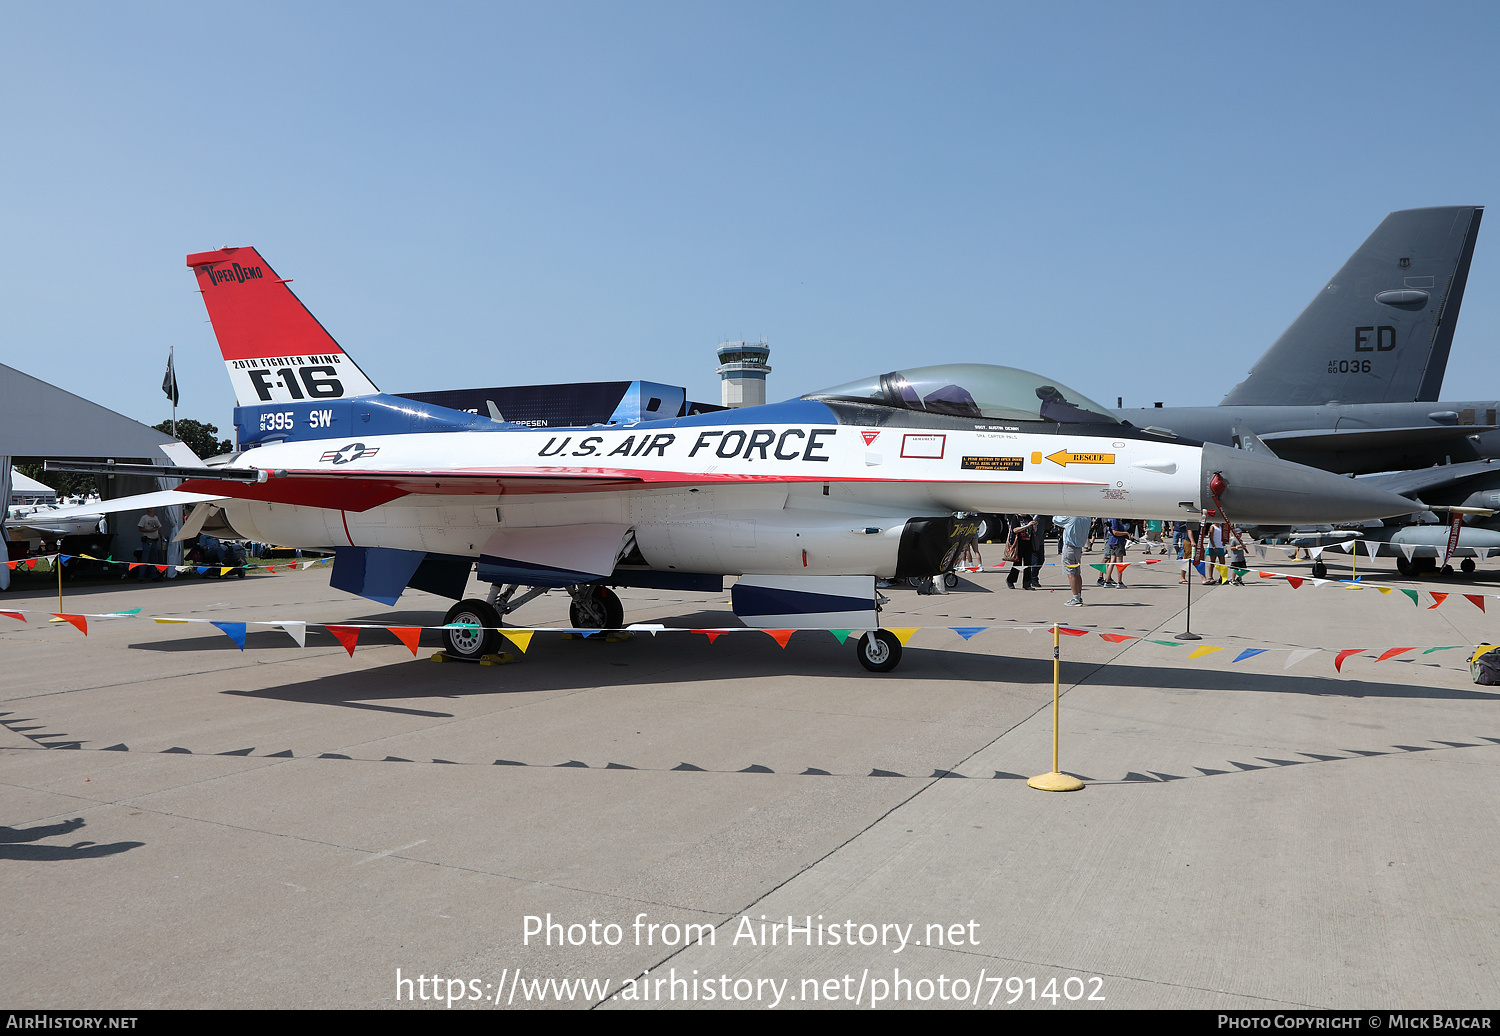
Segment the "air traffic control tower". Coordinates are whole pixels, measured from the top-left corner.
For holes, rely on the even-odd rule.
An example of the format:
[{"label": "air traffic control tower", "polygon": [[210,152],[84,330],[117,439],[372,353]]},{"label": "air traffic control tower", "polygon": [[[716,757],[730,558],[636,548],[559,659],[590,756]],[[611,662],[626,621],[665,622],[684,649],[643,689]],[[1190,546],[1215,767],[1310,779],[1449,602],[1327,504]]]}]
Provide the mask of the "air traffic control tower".
[{"label": "air traffic control tower", "polygon": [[756,343],[742,341],[722,343],[716,351],[721,365],[716,369],[722,381],[722,405],[732,408],[761,405],[766,401],[766,376],[772,369],[767,363],[770,349],[768,343],[763,339]]}]

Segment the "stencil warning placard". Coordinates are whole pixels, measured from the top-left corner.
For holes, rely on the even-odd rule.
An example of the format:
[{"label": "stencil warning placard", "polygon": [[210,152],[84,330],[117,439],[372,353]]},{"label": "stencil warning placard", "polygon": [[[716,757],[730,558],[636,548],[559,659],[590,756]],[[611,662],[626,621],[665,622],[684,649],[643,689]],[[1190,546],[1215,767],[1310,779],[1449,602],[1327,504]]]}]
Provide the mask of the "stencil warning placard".
[{"label": "stencil warning placard", "polygon": [[1019,457],[963,456],[962,461],[962,469],[980,471],[1022,471],[1024,459]]}]

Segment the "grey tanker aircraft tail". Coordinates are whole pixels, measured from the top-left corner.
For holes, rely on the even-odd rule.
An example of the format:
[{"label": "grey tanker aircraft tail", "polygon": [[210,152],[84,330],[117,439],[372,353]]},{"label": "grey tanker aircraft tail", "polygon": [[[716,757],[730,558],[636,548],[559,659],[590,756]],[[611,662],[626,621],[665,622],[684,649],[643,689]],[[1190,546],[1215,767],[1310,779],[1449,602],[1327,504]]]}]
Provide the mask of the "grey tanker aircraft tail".
[{"label": "grey tanker aircraft tail", "polygon": [[1120,418],[1203,441],[1238,446],[1257,438],[1278,457],[1343,474],[1364,474],[1467,461],[1500,454],[1500,433],[1496,433],[1499,400],[1436,401],[1444,376],[1483,211],[1478,205],[1401,210],[1389,214],[1220,405],[1115,411]]},{"label": "grey tanker aircraft tail", "polygon": [[1386,403],[1436,400],[1442,383],[1483,212],[1479,206],[1450,206],[1395,211],[1386,217],[1239,383],[1221,401],[1224,406],[1319,405],[1335,400],[1345,403]]}]

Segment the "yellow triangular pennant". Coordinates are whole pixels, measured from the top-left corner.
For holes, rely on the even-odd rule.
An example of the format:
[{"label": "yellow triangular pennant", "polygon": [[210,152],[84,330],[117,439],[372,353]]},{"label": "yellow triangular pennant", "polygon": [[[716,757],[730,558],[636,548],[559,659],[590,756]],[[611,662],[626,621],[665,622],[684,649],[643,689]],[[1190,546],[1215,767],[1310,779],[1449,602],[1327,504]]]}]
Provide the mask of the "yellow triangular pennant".
[{"label": "yellow triangular pennant", "polygon": [[1196,659],[1220,650],[1224,650],[1224,646],[1203,646],[1196,649],[1189,655],[1189,659]]},{"label": "yellow triangular pennant", "polygon": [[534,631],[530,630],[511,630],[502,628],[500,632],[520,651],[524,654],[528,647]]}]

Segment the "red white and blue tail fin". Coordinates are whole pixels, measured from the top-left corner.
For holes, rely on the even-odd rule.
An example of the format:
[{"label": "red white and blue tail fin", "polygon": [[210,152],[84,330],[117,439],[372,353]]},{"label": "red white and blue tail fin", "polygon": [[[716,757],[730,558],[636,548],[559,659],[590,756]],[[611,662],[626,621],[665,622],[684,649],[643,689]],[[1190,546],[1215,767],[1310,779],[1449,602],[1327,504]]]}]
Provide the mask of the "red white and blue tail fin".
[{"label": "red white and blue tail fin", "polygon": [[187,255],[187,266],[193,267],[240,406],[287,402],[331,400],[379,392],[374,385],[288,287],[289,281],[279,278],[254,248],[240,247]]}]

